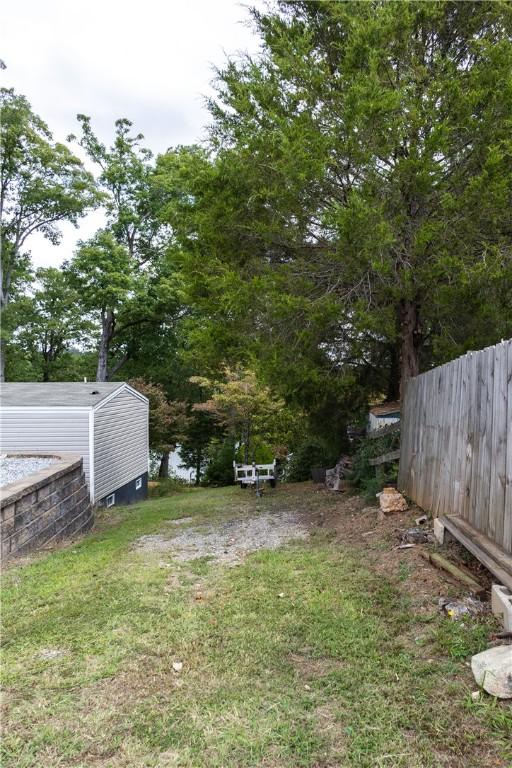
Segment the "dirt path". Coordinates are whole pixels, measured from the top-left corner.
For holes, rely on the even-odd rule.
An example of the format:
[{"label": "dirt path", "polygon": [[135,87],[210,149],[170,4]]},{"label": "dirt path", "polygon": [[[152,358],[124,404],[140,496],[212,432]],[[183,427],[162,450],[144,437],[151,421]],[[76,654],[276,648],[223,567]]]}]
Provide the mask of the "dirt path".
[{"label": "dirt path", "polygon": [[[296,511],[281,511],[271,513],[262,513],[253,517],[232,519],[224,522],[204,523],[200,525],[194,525],[189,517],[171,522],[172,527],[168,533],[143,536],[135,544],[136,550],[143,552],[167,553],[180,562],[206,557],[213,562],[226,565],[236,565],[242,562],[247,554],[262,549],[277,549],[292,539],[306,539],[309,533],[301,514]],[[178,532],[174,530],[180,522],[186,527]]]}]

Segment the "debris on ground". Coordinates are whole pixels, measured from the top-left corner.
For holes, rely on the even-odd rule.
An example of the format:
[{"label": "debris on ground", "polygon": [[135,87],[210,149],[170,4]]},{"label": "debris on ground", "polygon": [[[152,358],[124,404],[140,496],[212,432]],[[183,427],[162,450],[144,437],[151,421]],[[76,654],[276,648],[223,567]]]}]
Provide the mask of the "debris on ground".
[{"label": "debris on ground", "polygon": [[460,600],[454,600],[444,597],[440,597],[438,603],[438,604],[442,611],[453,620],[457,620],[472,615],[478,615],[483,613],[486,611],[486,607],[481,601],[471,597],[467,597]]},{"label": "debris on ground", "polygon": [[382,515],[388,515],[393,513],[406,511],[408,508],[407,502],[403,495],[396,489],[392,487],[386,487],[376,496],[379,500],[379,504]]},{"label": "debris on ground", "polygon": [[411,543],[409,544],[432,543],[434,540],[433,533],[427,529],[419,527],[414,527],[408,529],[402,533],[401,540],[401,544]]},{"label": "debris on ground", "polygon": [[426,514],[425,514],[416,518],[415,521],[416,526],[423,525],[427,522],[428,518]]},{"label": "debris on ground", "polygon": [[508,645],[501,645],[489,649],[473,656],[471,660],[471,668],[477,684],[483,688],[486,692],[496,697],[505,699],[512,698],[512,646]]},{"label": "debris on ground", "polygon": [[182,671],[183,667],[183,663],[179,661],[175,662],[173,662],[172,667],[174,672],[179,673]]},{"label": "debris on ground", "polygon": [[436,552],[420,551],[420,555],[426,560],[441,569],[447,572],[450,576],[463,583],[473,594],[480,595],[485,592],[485,588],[474,579],[473,575],[468,569],[461,565],[456,565],[446,558]]},{"label": "debris on ground", "polygon": [[65,651],[60,649],[53,649],[42,649],[39,653],[39,657],[44,660],[52,660],[61,657],[65,655]]},{"label": "debris on ground", "polygon": [[350,456],[342,455],[335,466],[335,467],[326,470],[325,477],[325,484],[328,489],[336,491],[345,491],[348,487],[348,479],[352,469],[353,460]]}]

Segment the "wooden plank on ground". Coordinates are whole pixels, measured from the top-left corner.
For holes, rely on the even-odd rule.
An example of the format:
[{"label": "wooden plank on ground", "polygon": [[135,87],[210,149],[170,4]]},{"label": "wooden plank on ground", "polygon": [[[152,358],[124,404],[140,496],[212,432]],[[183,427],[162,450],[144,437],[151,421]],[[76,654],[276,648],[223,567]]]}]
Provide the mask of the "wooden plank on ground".
[{"label": "wooden plank on ground", "polygon": [[482,594],[486,589],[465,569],[459,567],[438,553],[419,550],[419,554],[425,559],[437,567],[447,572],[461,582],[476,595]]},{"label": "wooden plank on ground", "polygon": [[468,522],[457,516],[447,516],[440,519],[447,530],[491,572],[501,584],[512,590],[512,557],[499,548],[486,536],[472,527]]}]

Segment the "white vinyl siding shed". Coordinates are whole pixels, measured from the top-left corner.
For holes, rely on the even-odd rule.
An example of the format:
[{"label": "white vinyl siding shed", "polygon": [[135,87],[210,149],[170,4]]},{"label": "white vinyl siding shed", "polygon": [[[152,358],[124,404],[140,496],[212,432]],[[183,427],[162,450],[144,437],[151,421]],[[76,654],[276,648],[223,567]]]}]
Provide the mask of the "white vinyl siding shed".
[{"label": "white vinyl siding shed", "polygon": [[92,383],[53,383],[9,383],[0,385],[0,452],[19,451],[62,451],[80,454],[83,458],[84,471],[92,502],[97,502],[147,473],[149,465],[148,424],[149,403],[148,399],[124,382]]},{"label": "white vinyl siding shed", "polygon": [[[133,396],[134,390],[123,389],[116,392],[106,405],[94,413],[94,491],[96,498],[100,499],[125,484],[148,471],[148,402]],[[111,438],[115,434],[115,443]]]}]

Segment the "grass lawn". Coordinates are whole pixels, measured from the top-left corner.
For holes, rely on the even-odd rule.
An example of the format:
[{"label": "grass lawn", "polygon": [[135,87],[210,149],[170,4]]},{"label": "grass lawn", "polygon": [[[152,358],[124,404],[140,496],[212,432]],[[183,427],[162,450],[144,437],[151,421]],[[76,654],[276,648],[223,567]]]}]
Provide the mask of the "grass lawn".
[{"label": "grass lawn", "polygon": [[[461,626],[439,615],[435,598],[427,594],[423,610],[413,610],[407,585],[411,564],[402,562],[386,576],[375,565],[382,542],[369,552],[356,542],[345,542],[328,527],[313,526],[310,539],[250,554],[240,566],[228,568],[203,558],[178,563],[169,552],[138,552],[132,544],[141,536],[171,530],[168,520],[191,516],[197,523],[258,514],[259,510],[297,509],[310,515],[343,513],[343,499],[304,485],[269,493],[261,499],[235,488],[191,491],[103,514],[94,532],[76,544],[8,568],[3,579],[3,640],[4,726],[2,767],[44,766],[147,767],[344,766],[405,768],[511,766],[512,718],[510,707],[485,697],[474,703],[469,693],[476,688],[466,664],[468,654],[485,648],[491,625],[482,620]],[[173,671],[173,662],[183,662],[181,671]]]}]

